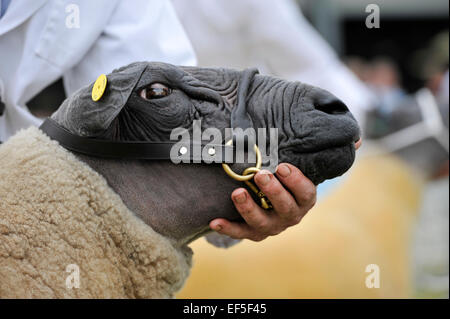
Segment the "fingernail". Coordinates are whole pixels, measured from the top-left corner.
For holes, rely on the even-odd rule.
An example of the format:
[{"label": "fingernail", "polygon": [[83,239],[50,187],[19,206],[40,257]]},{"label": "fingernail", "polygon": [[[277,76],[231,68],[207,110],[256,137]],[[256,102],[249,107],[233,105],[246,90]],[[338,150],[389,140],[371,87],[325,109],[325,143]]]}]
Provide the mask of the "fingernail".
[{"label": "fingernail", "polygon": [[269,171],[263,170],[259,172],[257,177],[259,184],[263,186],[268,184],[270,181],[271,175]]},{"label": "fingernail", "polygon": [[277,171],[278,174],[283,177],[287,177],[289,176],[291,172],[290,168],[287,165],[283,164],[278,166]]},{"label": "fingernail", "polygon": [[357,150],[361,147],[362,143],[361,137],[355,144],[355,149]]},{"label": "fingernail", "polygon": [[246,200],[246,194],[243,190],[241,193],[237,194],[234,198],[235,201],[240,204],[244,203]]}]

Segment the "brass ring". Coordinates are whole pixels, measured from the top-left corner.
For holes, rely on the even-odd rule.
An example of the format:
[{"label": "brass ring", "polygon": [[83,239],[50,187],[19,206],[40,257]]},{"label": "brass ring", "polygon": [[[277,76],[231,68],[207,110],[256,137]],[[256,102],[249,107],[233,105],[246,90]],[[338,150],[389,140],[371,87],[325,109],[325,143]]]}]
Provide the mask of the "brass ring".
[{"label": "brass ring", "polygon": [[[256,166],[254,167],[250,167],[245,170],[244,169],[244,173],[249,172],[249,168],[253,170],[250,170],[255,172],[252,172],[248,175],[241,175],[236,173],[232,170],[228,164],[224,163],[222,165],[223,168],[226,173],[232,178],[239,181],[248,181],[254,177],[256,170],[253,169],[255,169],[260,170],[262,165],[262,158],[261,153],[257,145],[255,143],[254,146],[254,150],[256,154]],[[230,146],[228,145],[232,145],[232,139],[230,139],[225,145]]]},{"label": "brass ring", "polygon": [[260,170],[260,168],[254,167],[250,167],[246,168],[243,172],[243,175],[246,176],[250,174],[255,174],[259,172]]}]

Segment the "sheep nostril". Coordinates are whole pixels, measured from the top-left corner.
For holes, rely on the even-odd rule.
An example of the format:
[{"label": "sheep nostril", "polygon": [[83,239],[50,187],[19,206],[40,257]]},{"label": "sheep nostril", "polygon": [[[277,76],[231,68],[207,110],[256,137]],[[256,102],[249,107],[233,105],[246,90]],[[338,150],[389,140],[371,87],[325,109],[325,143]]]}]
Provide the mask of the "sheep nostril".
[{"label": "sheep nostril", "polygon": [[346,105],[340,100],[333,96],[329,96],[331,97],[324,97],[315,102],[314,105],[315,109],[316,109],[322,112],[333,115],[334,114],[341,114],[345,113],[349,111]]}]

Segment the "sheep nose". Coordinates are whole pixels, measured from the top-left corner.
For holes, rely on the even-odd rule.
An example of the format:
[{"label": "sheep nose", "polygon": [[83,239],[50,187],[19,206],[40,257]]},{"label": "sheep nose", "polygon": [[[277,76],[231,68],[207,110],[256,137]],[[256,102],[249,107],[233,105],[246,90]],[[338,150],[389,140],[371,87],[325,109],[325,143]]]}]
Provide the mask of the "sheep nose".
[{"label": "sheep nose", "polygon": [[324,90],[320,90],[314,98],[314,105],[313,103],[315,109],[328,114],[332,115],[337,114],[341,114],[349,112],[347,106],[340,100],[332,94]]}]

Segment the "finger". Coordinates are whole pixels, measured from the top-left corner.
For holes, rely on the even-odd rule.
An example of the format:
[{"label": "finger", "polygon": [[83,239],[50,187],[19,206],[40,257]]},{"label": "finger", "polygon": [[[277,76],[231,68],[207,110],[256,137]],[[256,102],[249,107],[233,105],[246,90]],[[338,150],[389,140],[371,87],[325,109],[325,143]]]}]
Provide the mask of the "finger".
[{"label": "finger", "polygon": [[280,180],[293,194],[298,205],[307,209],[313,207],[316,201],[316,187],[298,168],[293,165],[287,163],[283,163],[277,166],[276,175]]},{"label": "finger", "polygon": [[250,227],[250,226],[244,223],[232,222],[222,218],[218,218],[210,222],[210,228],[220,233],[228,236],[235,239],[248,239],[257,240],[257,239],[261,240],[264,238],[257,238],[254,232]]},{"label": "finger", "polygon": [[259,231],[263,232],[267,231],[270,226],[270,219],[267,213],[258,205],[255,202],[246,189],[242,188],[234,190],[231,196],[236,208],[241,215],[249,226]]},{"label": "finger", "polygon": [[355,149],[357,150],[361,147],[362,143],[362,139],[360,138],[355,144]]},{"label": "finger", "polygon": [[276,213],[281,217],[291,218],[292,217],[288,214],[292,213],[297,206],[297,204],[295,200],[292,196],[284,187],[273,174],[266,170],[262,170],[255,175],[255,181],[258,186],[263,193],[268,197],[272,204]]}]

